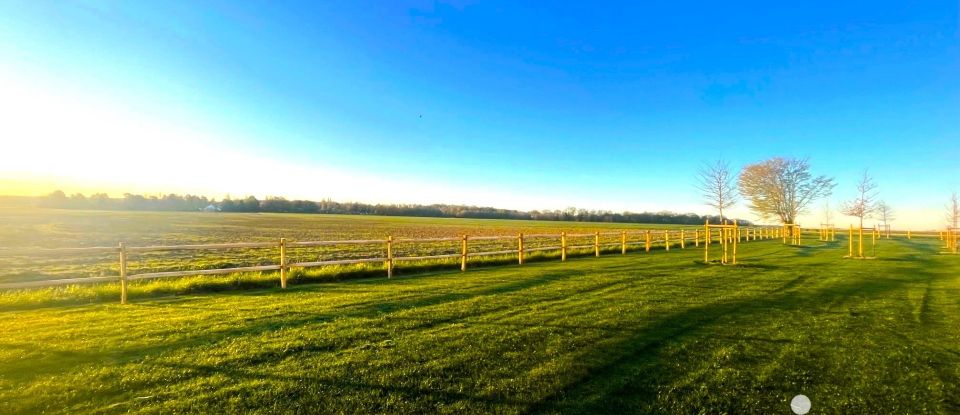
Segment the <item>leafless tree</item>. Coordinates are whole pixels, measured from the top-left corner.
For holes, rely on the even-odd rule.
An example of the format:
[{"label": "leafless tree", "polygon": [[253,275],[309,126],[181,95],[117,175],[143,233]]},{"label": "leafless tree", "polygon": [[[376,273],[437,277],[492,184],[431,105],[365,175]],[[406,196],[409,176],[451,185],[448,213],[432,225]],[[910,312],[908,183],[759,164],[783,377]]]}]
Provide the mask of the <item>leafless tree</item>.
[{"label": "leafless tree", "polygon": [[750,209],[763,219],[776,218],[785,223],[795,223],[797,216],[805,210],[808,204],[815,200],[830,195],[835,185],[833,179],[825,176],[813,176],[807,159],[775,157],[767,160],[746,166],[740,173],[738,182],[740,194],[750,202]]},{"label": "leafless tree", "polygon": [[735,192],[734,174],[730,170],[729,164],[719,159],[713,164],[704,163],[697,173],[698,180],[696,185],[697,189],[701,191],[707,205],[718,209],[721,220],[724,221],[724,209],[731,207],[737,202],[737,196]]},{"label": "leafless tree", "polygon": [[947,206],[947,213],[946,218],[949,226],[953,228],[957,228],[960,221],[960,199],[957,192],[953,192],[950,201]]},{"label": "leafless tree", "polygon": [[876,192],[877,186],[869,174],[865,169],[857,185],[857,195],[854,199],[844,202],[841,210],[845,215],[859,218],[859,222],[861,229],[863,226],[863,220],[872,216],[877,211]]},{"label": "leafless tree", "polygon": [[822,216],[823,224],[832,224],[833,216],[834,218],[834,213],[830,206],[829,201],[825,201],[822,210]]},{"label": "leafless tree", "polygon": [[879,201],[876,205],[876,210],[878,218],[880,219],[883,225],[885,233],[888,239],[890,234],[889,226],[889,222],[896,220],[895,215],[893,210],[887,203],[883,201]]}]

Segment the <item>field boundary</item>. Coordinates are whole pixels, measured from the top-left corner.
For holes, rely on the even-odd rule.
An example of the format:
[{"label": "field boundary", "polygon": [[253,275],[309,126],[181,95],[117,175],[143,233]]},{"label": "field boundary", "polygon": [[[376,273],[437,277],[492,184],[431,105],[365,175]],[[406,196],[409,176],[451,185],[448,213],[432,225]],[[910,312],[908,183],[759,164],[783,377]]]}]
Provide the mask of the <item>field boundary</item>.
[{"label": "field boundary", "polygon": [[[253,242],[140,246],[127,246],[121,241],[116,247],[83,247],[19,249],[29,253],[76,255],[113,253],[118,255],[119,275],[45,280],[8,283],[0,283],[0,290],[32,289],[71,285],[119,282],[121,287],[121,304],[127,304],[127,284],[131,281],[190,276],[215,275],[249,272],[279,271],[281,288],[286,288],[289,271],[294,268],[306,268],[367,263],[383,263],[388,278],[392,278],[395,264],[400,262],[459,258],[461,271],[466,271],[470,258],[499,255],[516,255],[518,264],[523,265],[526,252],[560,251],[560,260],[566,262],[568,251],[591,249],[598,258],[604,249],[619,247],[621,254],[625,254],[630,246],[642,245],[644,252],[650,252],[654,244],[668,252],[673,246],[685,249],[689,241],[698,247],[702,243],[707,245],[722,238],[720,230],[715,233],[706,229],[661,229],[582,233],[548,233],[489,236],[469,236],[422,238],[395,238],[391,236],[381,239],[307,241],[289,241],[282,237],[276,242]],[[233,249],[278,249],[278,260],[276,264],[239,267],[137,273],[130,274],[127,265],[128,254],[135,253],[199,250],[229,250]],[[386,248],[386,256],[359,258],[293,262],[288,261],[287,250],[293,248],[352,245],[379,245]],[[425,243],[456,242],[460,252],[451,254],[394,256],[395,245]],[[777,226],[738,227],[728,236],[741,242],[784,238],[784,228]],[[474,252],[470,251],[470,241],[506,241],[515,240],[515,248]],[[557,241],[555,245],[529,247],[524,244],[533,240]],[[917,237],[935,237],[939,235],[907,231],[896,236]],[[620,236],[617,242],[601,242],[601,237]],[[801,232],[820,232],[820,229],[810,228]],[[592,239],[592,243],[584,243],[586,238]],[[574,239],[574,244],[568,243],[568,239]]]}]

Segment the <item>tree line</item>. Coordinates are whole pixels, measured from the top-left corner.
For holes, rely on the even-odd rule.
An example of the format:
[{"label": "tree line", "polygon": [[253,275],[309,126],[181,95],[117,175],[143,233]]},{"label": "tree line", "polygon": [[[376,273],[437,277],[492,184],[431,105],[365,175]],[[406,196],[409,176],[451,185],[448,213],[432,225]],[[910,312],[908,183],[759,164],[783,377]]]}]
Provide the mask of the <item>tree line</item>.
[{"label": "tree line", "polygon": [[[149,196],[125,193],[122,198],[111,198],[102,192],[88,196],[78,193],[67,196],[63,191],[58,190],[40,199],[40,207],[67,209],[151,211],[197,211],[333,214],[462,218],[597,222],[702,225],[707,218],[714,223],[719,222],[720,216],[703,216],[692,213],[677,213],[668,211],[652,212],[615,212],[604,210],[593,210],[571,207],[565,209],[524,211],[463,205],[437,204],[426,205],[414,204],[372,204],[353,202],[290,200],[280,197],[268,197],[262,200],[252,196],[238,199],[226,198],[219,201],[202,196],[169,194],[161,196]],[[750,221],[739,221],[744,225],[749,225]]]}]

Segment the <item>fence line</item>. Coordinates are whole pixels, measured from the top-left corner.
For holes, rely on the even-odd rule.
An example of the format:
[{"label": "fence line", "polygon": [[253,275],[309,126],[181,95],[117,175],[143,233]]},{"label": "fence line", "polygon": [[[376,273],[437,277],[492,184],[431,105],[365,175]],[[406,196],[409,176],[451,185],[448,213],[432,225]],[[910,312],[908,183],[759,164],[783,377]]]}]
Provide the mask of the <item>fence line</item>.
[{"label": "fence line", "polygon": [[[592,249],[595,256],[600,256],[603,248],[620,247],[621,254],[626,254],[628,246],[642,245],[645,252],[650,252],[653,243],[662,243],[666,252],[674,245],[684,249],[691,239],[698,248],[701,243],[707,244],[722,237],[720,233],[707,233],[701,229],[664,229],[609,232],[544,234],[485,236],[471,236],[423,238],[394,238],[390,236],[383,239],[313,241],[286,241],[285,237],[276,242],[263,242],[138,246],[127,246],[121,242],[115,247],[94,247],[27,249],[0,248],[0,252],[21,252],[55,254],[116,253],[119,257],[119,275],[47,280],[0,284],[0,290],[52,287],[66,285],[111,282],[121,282],[121,304],[127,303],[127,285],[129,281],[202,275],[213,275],[243,272],[280,271],[281,288],[287,288],[287,272],[292,268],[304,268],[367,263],[384,263],[388,278],[393,276],[395,262],[461,258],[461,271],[466,271],[469,258],[497,255],[517,255],[518,264],[524,264],[525,253],[560,250],[561,261],[566,261],[570,249]],[[200,250],[279,249],[279,264],[271,265],[130,274],[127,265],[128,253]],[[287,262],[286,249],[341,245],[385,245],[387,256],[366,258],[296,262]],[[458,253],[412,256],[393,256],[394,246],[398,244],[421,243],[426,242],[456,242],[460,249]],[[783,236],[783,227],[740,227],[735,237],[740,241],[779,239]],[[469,241],[499,241],[516,239],[516,249],[475,252],[469,252]],[[551,239],[559,241],[559,245],[525,247],[523,243],[533,239]],[[913,237],[943,237],[935,232],[913,233],[907,231],[890,235]],[[602,237],[620,236],[618,242],[600,242]],[[569,237],[579,242],[591,237],[591,243],[569,244]],[[800,232],[820,232],[818,228],[806,228]],[[630,236],[641,237],[632,240]]]}]

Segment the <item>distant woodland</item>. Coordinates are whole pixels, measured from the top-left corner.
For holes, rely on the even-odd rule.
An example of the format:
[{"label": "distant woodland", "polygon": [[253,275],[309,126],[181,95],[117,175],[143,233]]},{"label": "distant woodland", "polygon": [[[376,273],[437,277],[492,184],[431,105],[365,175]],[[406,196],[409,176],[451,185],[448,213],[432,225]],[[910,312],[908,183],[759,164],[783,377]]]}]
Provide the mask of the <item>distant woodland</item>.
[{"label": "distant woodland", "polygon": [[[439,204],[426,205],[410,204],[372,204],[352,202],[290,200],[280,197],[271,197],[261,200],[251,196],[239,199],[226,198],[220,201],[202,196],[169,194],[162,196],[149,196],[127,193],[121,198],[112,198],[102,192],[87,196],[79,193],[68,195],[59,190],[38,199],[38,205],[42,207],[65,209],[149,211],[258,212],[317,214],[339,214],[497,219],[566,221],[671,224],[703,224],[707,218],[715,223],[719,221],[719,216],[702,216],[691,213],[676,213],[667,211],[638,213],[630,212],[617,213],[603,210],[590,210],[571,207],[560,210],[543,210],[523,211],[474,206]],[[750,224],[747,220],[741,224]]]}]

